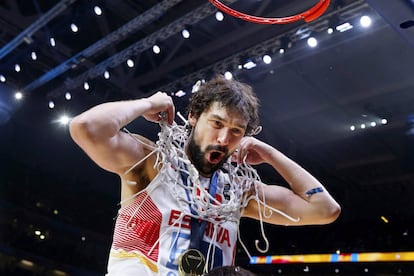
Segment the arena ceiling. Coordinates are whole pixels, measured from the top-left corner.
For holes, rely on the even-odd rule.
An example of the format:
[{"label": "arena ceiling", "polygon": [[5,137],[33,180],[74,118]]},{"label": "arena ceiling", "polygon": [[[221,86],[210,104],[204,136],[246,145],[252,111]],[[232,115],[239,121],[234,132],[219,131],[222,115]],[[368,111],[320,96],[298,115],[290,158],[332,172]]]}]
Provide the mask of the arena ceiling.
[{"label": "arena ceiling", "polygon": [[[7,264],[18,263],[18,258],[34,258],[48,268],[59,262],[63,271],[73,270],[74,275],[104,271],[119,194],[118,178],[96,167],[71,140],[66,126],[59,123],[60,115],[73,116],[98,103],[149,96],[159,90],[171,93],[180,112],[185,113],[185,108],[193,83],[229,71],[235,78],[253,85],[261,101],[261,122],[264,130],[258,136],[278,148],[308,169],[323,182],[342,205],[342,214],[338,221],[330,226],[289,228],[265,226],[272,245],[269,254],[325,252],[412,250],[414,174],[414,82],[412,66],[414,61],[414,3],[408,0],[332,0],[328,9],[320,18],[308,23],[302,21],[281,25],[266,25],[251,23],[224,14],[224,21],[218,21],[215,16],[217,9],[207,1],[198,0],[136,1],[95,1],[73,0],[17,1],[7,0],[0,2],[0,92],[1,228],[1,255]],[[291,15],[309,8],[319,1],[229,0],[230,7],[251,14],[272,17]],[[254,222],[246,220],[242,224],[246,230],[256,226],[257,231],[241,231],[247,245],[255,255],[254,240],[260,237],[259,226]],[[157,127],[139,119],[127,128],[152,138],[156,137]],[[284,183],[278,175],[265,166],[259,168],[265,182]],[[360,17],[370,15],[372,22],[368,28],[360,27]],[[306,43],[311,35],[318,39],[318,47],[310,48]],[[47,233],[46,240],[38,240],[34,232],[37,228]],[[272,58],[271,64],[265,64],[261,58],[266,54]],[[13,94],[21,90],[23,98],[17,101]],[[161,48],[159,55],[152,52],[155,44]],[[185,39],[181,33],[186,28],[191,36]],[[353,27],[345,31],[336,30],[336,26]],[[101,7],[102,15],[94,13],[94,6]],[[256,66],[248,70],[245,65],[250,61]],[[129,58],[135,63],[132,68],[126,65]],[[76,33],[71,28],[72,22],[79,29]],[[247,256],[240,250],[240,261]],[[16,63],[21,69],[16,73]],[[13,260],[4,256],[16,256]]]}]

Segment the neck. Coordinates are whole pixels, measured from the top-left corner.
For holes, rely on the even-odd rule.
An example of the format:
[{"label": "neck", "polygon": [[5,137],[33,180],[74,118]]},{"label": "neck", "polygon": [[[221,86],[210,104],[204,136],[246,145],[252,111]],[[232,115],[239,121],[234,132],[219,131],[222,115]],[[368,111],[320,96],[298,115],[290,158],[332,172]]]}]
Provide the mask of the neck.
[{"label": "neck", "polygon": [[200,171],[199,170],[199,175],[206,178],[211,178],[213,174],[214,173],[206,174],[205,174]]}]

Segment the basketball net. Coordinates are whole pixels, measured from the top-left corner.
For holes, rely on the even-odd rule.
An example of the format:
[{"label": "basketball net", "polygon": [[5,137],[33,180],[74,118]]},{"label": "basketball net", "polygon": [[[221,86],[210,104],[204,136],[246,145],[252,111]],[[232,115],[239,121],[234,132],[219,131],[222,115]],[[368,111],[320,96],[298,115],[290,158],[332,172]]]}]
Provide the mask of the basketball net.
[{"label": "basketball net", "polygon": [[[229,199],[225,202],[220,202],[211,196],[203,187],[200,182],[198,171],[190,161],[187,156],[184,147],[188,140],[187,121],[180,115],[185,124],[181,126],[174,122],[171,126],[164,122],[160,122],[161,131],[157,134],[159,138],[155,147],[145,143],[128,131],[129,130],[123,129],[128,133],[138,142],[154,149],[149,154],[129,168],[124,174],[126,175],[134,168],[140,164],[152,154],[157,154],[157,160],[154,165],[157,170],[161,170],[162,166],[174,168],[175,171],[188,174],[188,183],[183,183],[179,173],[168,173],[167,169],[158,185],[168,183],[174,196],[180,204],[181,213],[176,223],[181,227],[185,216],[188,216],[207,221],[213,224],[213,233],[211,241],[209,245],[206,263],[211,265],[207,270],[208,271],[214,267],[214,260],[210,260],[210,253],[214,251],[213,241],[217,238],[219,225],[227,221],[234,221],[237,225],[237,232],[238,240],[250,259],[252,258],[240,235],[240,219],[241,213],[250,200],[255,200],[258,205],[258,214],[261,234],[265,244],[265,248],[259,248],[259,240],[255,240],[255,245],[257,250],[262,253],[268,252],[269,246],[269,242],[265,234],[263,222],[265,218],[269,218],[276,213],[292,221],[297,222],[300,218],[294,218],[277,209],[266,204],[266,197],[263,191],[259,193],[259,187],[261,180],[256,170],[244,161],[240,164],[233,165],[229,159],[223,166],[229,177]],[[155,185],[150,189],[146,188],[126,199],[121,202],[125,202],[137,196],[145,190],[148,194],[144,199],[145,201],[156,187]],[[171,225],[159,238],[154,244],[150,250],[149,255],[153,251],[164,235],[171,231],[174,225]],[[188,199],[178,191],[181,189],[187,190],[190,195]],[[194,213],[190,212],[188,208],[190,206],[197,206]],[[132,219],[139,210],[141,205],[134,212]],[[135,185],[135,182],[131,182],[130,185]],[[173,244],[177,243],[174,239]],[[177,234],[175,239],[178,239]]]}]

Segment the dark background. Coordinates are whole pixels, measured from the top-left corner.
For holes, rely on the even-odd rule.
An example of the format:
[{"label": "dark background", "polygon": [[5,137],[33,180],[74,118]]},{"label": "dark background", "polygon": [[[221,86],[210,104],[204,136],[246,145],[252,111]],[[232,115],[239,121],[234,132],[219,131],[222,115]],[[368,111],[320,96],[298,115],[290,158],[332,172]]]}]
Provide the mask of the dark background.
[{"label": "dark background", "polygon": [[[2,0],[0,4],[0,72],[7,80],[1,83],[0,95],[0,275],[104,275],[119,198],[119,179],[97,167],[70,139],[67,126],[57,122],[61,115],[73,116],[101,102],[146,97],[159,90],[170,92],[179,110],[183,115],[194,82],[230,70],[235,78],[253,86],[261,101],[261,121],[263,130],[259,137],[282,151],[314,174],[323,183],[342,206],[342,214],[334,224],[322,226],[290,227],[265,225],[265,231],[270,242],[269,255],[296,254],[412,251],[414,247],[413,231],[414,157],[414,69],[414,3],[409,0],[332,0],[327,11],[315,21],[275,25],[254,24],[225,15],[222,23],[215,20],[216,9],[207,1],[196,0],[172,1],[104,1]],[[247,254],[240,247],[236,257],[237,263],[256,273],[282,275],[304,274],[323,275],[413,275],[413,262],[273,265],[263,266],[248,265]],[[228,4],[233,8],[251,14],[272,17],[291,15],[308,9],[318,1],[287,0],[257,1],[238,0]],[[254,248],[254,239],[262,240],[258,222],[242,219],[241,235],[252,255],[262,255]],[[159,127],[137,118],[127,129],[155,138]],[[264,182],[284,184],[280,176],[266,166],[258,166]],[[335,31],[328,36],[327,29],[347,22],[354,26],[346,32]],[[362,15],[369,15],[373,21],[369,28],[360,27],[359,19]],[[316,36],[320,40],[317,48],[309,48],[305,43],[309,36]],[[238,69],[249,59],[258,65],[252,69]],[[264,64],[260,59],[264,53],[273,57],[272,64]],[[190,39],[183,39],[180,31],[186,27],[191,31]],[[103,14],[99,17],[92,12],[95,5],[102,7]],[[162,48],[157,56],[151,50],[155,42]],[[135,61],[135,68],[128,68],[125,62],[129,57]],[[80,31],[74,34],[69,27],[75,21]],[[22,101],[15,100],[14,93],[18,90],[23,93]],[[182,98],[174,95],[180,88],[187,93]],[[56,42],[56,47],[50,47],[49,40],[52,36]],[[14,64],[20,64],[21,72],[14,72]],[[102,77],[105,70],[110,72],[109,80]],[[83,85],[86,80],[91,88],[85,92]],[[65,92],[71,92],[71,100],[65,100]],[[38,60],[29,58],[34,50]],[[51,100],[56,105],[52,110],[48,105]],[[279,54],[279,48],[285,48],[285,54]],[[46,237],[41,240],[36,230]],[[387,124],[381,124],[381,119],[387,119]]]}]

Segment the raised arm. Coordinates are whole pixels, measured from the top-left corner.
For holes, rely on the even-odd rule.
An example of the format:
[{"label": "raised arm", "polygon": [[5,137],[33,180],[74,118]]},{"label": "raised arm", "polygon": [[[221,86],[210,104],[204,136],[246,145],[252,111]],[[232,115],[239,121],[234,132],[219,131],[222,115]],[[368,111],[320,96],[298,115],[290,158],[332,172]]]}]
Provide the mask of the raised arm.
[{"label": "raised arm", "polygon": [[[264,218],[264,221],[274,224],[289,225],[327,224],[336,220],[340,213],[340,206],[332,197],[323,185],[319,181],[303,168],[273,147],[259,140],[252,137],[244,137],[241,142],[236,156],[235,157],[240,163],[246,155],[246,162],[253,165],[263,163],[268,163],[285,179],[290,186],[290,189],[281,186],[261,184],[259,191],[259,197],[263,201],[263,191],[266,204],[281,211],[294,218],[299,218],[298,222],[292,221],[274,212],[270,218]],[[259,219],[259,208],[255,200],[251,200],[244,213],[244,216]]]},{"label": "raised arm", "polygon": [[148,121],[157,122],[161,119],[159,115],[160,112],[165,112],[168,121],[171,125],[174,119],[174,107],[172,99],[166,93],[158,92],[150,97],[127,101],[111,102],[98,105],[73,118],[70,124],[70,133],[73,139],[88,155],[97,164],[104,169],[121,175],[131,166],[144,157],[150,150],[143,145],[151,142],[140,136],[144,143],[137,142],[135,138],[120,130],[126,125],[138,117],[143,115]]}]

